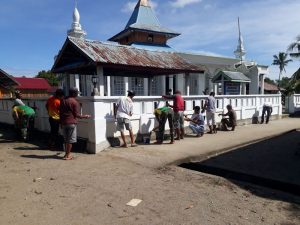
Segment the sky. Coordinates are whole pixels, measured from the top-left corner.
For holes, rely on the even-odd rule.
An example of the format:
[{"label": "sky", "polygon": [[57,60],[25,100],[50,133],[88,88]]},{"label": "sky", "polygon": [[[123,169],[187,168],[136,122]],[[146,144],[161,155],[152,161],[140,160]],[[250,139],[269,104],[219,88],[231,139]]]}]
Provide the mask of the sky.
[{"label": "sky", "polygon": [[[182,0],[152,0],[151,3],[162,25],[182,34],[168,42],[172,48],[181,51],[220,56],[234,57],[233,53],[237,46],[238,38],[237,18],[240,17],[241,29],[247,54],[245,59],[255,61],[259,64],[268,65],[272,64],[274,54],[286,51],[287,47],[300,33],[300,0]],[[54,57],[61,48],[67,36],[67,30],[71,28],[75,0],[1,0],[0,15],[0,68],[15,76],[35,76],[40,70],[50,70],[54,62]],[[81,18],[80,22],[83,28],[88,34],[88,39],[105,41],[123,29],[128,21],[137,0],[76,0]],[[290,76],[300,67],[300,61],[294,60],[286,69],[286,76]],[[279,71],[277,67],[270,66],[270,78],[277,79]]]}]

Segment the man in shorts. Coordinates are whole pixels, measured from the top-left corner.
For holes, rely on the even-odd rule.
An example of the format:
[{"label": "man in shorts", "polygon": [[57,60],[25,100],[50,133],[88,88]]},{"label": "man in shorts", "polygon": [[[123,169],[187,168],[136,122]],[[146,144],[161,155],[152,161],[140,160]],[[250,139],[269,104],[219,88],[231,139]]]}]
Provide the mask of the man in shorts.
[{"label": "man in shorts", "polygon": [[217,133],[215,117],[216,109],[216,104],[215,93],[213,92],[211,92],[209,96],[207,98],[205,104],[202,111],[203,114],[206,109],[206,114],[207,122],[210,131],[208,133],[210,134]]},{"label": "man in shorts", "polygon": [[161,96],[165,99],[168,99],[173,100],[173,105],[168,104],[169,107],[173,108],[174,114],[174,125],[176,136],[175,140],[179,140],[184,138],[184,100],[182,96],[181,97],[181,93],[178,89],[175,93],[175,95],[165,95]]},{"label": "man in shorts", "polygon": [[127,148],[127,143],[125,137],[124,131],[124,127],[129,131],[131,142],[131,147],[135,147],[137,145],[135,144],[134,143],[134,138],[132,130],[132,127],[130,119],[133,113],[133,102],[132,100],[135,95],[135,91],[127,91],[128,93],[127,98],[125,95],[124,97],[120,97],[116,104],[116,108],[117,130],[120,131],[123,144],[120,146]]},{"label": "man in shorts", "polygon": [[78,118],[81,119],[86,119],[92,117],[89,115],[81,115],[80,112],[80,107],[79,102],[75,99],[78,95],[78,89],[76,88],[71,88],[69,91],[69,96],[66,98],[61,100],[60,107],[60,121],[62,126],[62,130],[64,138],[65,155],[64,155],[63,159],[65,160],[69,160],[73,159],[71,155],[72,145],[77,142],[77,128]]},{"label": "man in shorts", "polygon": [[222,126],[226,132],[227,130],[228,132],[228,127],[231,127],[231,131],[234,131],[237,124],[237,118],[236,113],[233,109],[231,105],[227,105],[226,107],[228,111],[226,114],[219,114],[219,116],[227,117],[228,115],[228,118],[224,118],[221,120]]}]

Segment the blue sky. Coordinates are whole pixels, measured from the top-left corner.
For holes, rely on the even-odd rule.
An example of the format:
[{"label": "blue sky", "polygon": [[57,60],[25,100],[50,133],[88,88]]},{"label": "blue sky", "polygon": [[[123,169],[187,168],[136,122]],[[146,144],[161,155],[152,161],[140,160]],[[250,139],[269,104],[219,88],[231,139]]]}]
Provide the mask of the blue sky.
[{"label": "blue sky", "polygon": [[[210,0],[153,0],[152,4],[162,25],[183,34],[170,41],[170,45],[178,50],[233,57],[233,52],[236,48],[238,35],[237,26],[237,18],[239,15],[241,22],[241,28],[247,52],[246,59],[256,61],[260,64],[270,65],[274,55],[281,51],[285,51],[287,47],[300,33],[300,0],[294,0]],[[62,46],[66,38],[66,31],[71,28],[74,0],[44,0],[40,1],[32,0],[1,0],[0,15],[1,42],[0,63],[0,68],[13,75],[19,75],[34,76],[38,71],[50,69],[53,64],[53,59]],[[81,24],[88,34],[87,39],[106,40],[123,29],[137,0],[128,1],[124,0],[78,0],[78,7],[81,17]],[[287,67],[287,75],[291,75],[300,65],[300,61],[295,61]],[[276,79],[278,75],[277,67],[270,67],[271,78]]]}]

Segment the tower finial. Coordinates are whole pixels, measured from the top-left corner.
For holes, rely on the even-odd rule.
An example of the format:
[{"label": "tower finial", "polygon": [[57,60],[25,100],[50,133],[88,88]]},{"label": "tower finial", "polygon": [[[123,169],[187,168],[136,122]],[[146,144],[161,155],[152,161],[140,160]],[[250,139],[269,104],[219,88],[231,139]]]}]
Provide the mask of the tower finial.
[{"label": "tower finial", "polygon": [[85,37],[87,33],[82,29],[80,22],[80,16],[79,12],[77,8],[77,0],[75,0],[75,7],[73,13],[73,21],[72,26],[70,30],[68,30],[68,36],[80,38],[84,38]]},{"label": "tower finial", "polygon": [[139,3],[140,6],[144,6],[149,7],[150,5],[148,0],[140,0]]},{"label": "tower finial", "polygon": [[240,21],[238,16],[238,25],[239,37],[238,44],[237,48],[234,53],[236,57],[237,58],[241,60],[241,63],[245,58],[245,56],[246,52],[244,46],[244,44],[241,32],[240,25]]}]

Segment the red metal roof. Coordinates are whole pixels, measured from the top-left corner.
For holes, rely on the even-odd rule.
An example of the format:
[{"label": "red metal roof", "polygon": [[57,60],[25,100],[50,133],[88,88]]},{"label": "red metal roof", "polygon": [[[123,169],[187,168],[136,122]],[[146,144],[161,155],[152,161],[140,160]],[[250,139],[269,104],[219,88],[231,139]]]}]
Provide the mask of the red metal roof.
[{"label": "red metal roof", "polygon": [[18,77],[13,78],[21,85],[17,86],[16,85],[16,89],[23,90],[50,90],[51,88],[51,87],[46,79],[42,78],[34,78]]}]

